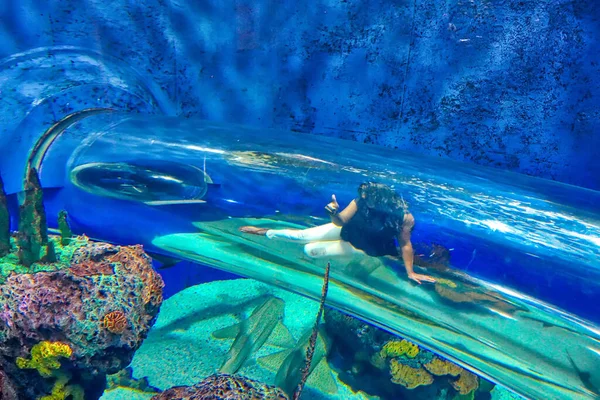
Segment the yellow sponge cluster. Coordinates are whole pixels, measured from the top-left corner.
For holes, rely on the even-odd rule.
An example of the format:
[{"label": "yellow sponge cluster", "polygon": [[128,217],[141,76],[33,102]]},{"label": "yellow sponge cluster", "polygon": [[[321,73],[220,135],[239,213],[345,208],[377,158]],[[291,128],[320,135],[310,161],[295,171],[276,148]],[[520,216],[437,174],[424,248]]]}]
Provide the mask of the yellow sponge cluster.
[{"label": "yellow sponge cluster", "polygon": [[390,363],[390,369],[392,377],[391,381],[404,386],[409,389],[413,389],[419,386],[432,384],[434,380],[432,376],[428,372],[421,368],[414,368],[400,363],[396,360],[392,359]]},{"label": "yellow sponge cluster", "polygon": [[17,357],[16,364],[19,369],[36,369],[44,377],[50,377],[52,374],[52,370],[59,369],[61,365],[57,357],[71,357],[72,353],[72,349],[68,344],[61,342],[42,341],[31,348],[31,359],[28,360],[21,357]]},{"label": "yellow sponge cluster", "polygon": [[460,374],[459,378],[456,382],[452,382],[452,386],[462,395],[467,395],[475,391],[479,386],[479,380],[477,376],[465,370],[463,370]]},{"label": "yellow sponge cluster", "polygon": [[409,358],[415,358],[419,353],[419,349],[417,345],[404,339],[400,341],[398,340],[393,340],[389,341],[384,345],[380,351],[382,358],[392,358],[399,357],[405,355]]},{"label": "yellow sponge cluster", "polygon": [[84,392],[80,385],[67,385],[69,378],[66,374],[59,374],[55,383],[52,390],[51,394],[42,397],[38,400],[65,400],[70,396],[72,400],[84,400]]},{"label": "yellow sponge cluster", "polygon": [[434,375],[439,376],[447,375],[458,376],[463,370],[463,368],[449,361],[434,357],[431,362],[424,365],[425,369]]}]

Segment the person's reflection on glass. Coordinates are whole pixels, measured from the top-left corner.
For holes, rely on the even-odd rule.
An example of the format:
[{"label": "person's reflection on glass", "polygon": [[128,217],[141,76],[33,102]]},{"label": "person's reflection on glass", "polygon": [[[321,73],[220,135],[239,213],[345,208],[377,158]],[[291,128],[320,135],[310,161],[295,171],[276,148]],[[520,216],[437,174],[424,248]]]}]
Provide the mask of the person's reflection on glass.
[{"label": "person's reflection on glass", "polygon": [[252,226],[241,227],[240,231],[251,234],[263,235],[271,239],[281,239],[305,243],[304,250],[306,255],[315,258],[356,255],[361,254],[376,257],[390,256],[396,258],[402,258],[408,277],[415,282],[436,282],[432,276],[415,273],[413,269],[414,254],[410,235],[416,222],[402,198],[389,186],[378,183],[369,182],[359,185],[358,195],[346,208],[339,212],[339,205],[334,194],[332,200],[325,208],[329,212],[332,222],[324,225],[303,229],[269,229]]}]

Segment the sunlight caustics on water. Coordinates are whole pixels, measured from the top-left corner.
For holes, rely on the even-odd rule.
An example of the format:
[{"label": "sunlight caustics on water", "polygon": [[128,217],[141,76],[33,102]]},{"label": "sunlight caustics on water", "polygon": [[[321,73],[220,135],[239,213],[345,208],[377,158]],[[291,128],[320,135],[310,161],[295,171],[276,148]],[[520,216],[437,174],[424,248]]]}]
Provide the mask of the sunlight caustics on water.
[{"label": "sunlight caustics on water", "polygon": [[[600,203],[600,193],[509,173],[421,157],[376,147],[319,137],[277,132],[189,119],[139,117],[112,112],[88,117],[72,126],[66,126],[42,162],[41,185],[58,189],[47,200],[49,210],[66,208],[73,220],[73,230],[106,240],[142,242],[145,247],[270,283],[315,298],[319,297],[324,263],[332,262],[332,279],[328,304],[404,336],[522,394],[534,398],[595,398],[597,389],[600,337],[596,305],[600,299],[600,219],[594,206]],[[370,179],[391,185],[408,201],[417,221],[413,242],[438,243],[451,251],[451,268],[426,269],[440,280],[435,284],[411,285],[400,267],[387,260],[310,259],[302,252],[302,245],[242,234],[237,229],[246,224],[270,227],[305,227],[325,223],[323,207],[335,193],[342,207],[356,196],[357,185]]]}]

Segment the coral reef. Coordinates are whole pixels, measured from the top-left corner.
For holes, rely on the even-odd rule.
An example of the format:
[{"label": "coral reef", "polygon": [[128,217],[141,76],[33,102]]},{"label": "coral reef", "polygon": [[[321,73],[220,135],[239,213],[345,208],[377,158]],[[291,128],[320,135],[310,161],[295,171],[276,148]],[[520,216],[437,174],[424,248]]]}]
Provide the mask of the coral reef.
[{"label": "coral reef", "polygon": [[333,351],[341,361],[336,366],[339,370],[339,377],[356,391],[361,390],[371,395],[387,398],[400,398],[423,399],[438,398],[440,393],[446,393],[452,398],[460,399],[474,398],[474,394],[479,385],[479,378],[461,367],[430,352],[405,339],[399,338],[371,325],[332,309],[327,309],[325,313],[325,326],[327,334],[331,336]]},{"label": "coral reef", "polygon": [[45,396],[40,397],[40,400],[64,400],[70,398],[73,400],[85,400],[84,389],[79,385],[67,385],[71,377],[65,373],[61,373],[57,374],[57,378],[52,389],[50,394]]},{"label": "coral reef", "polygon": [[[11,268],[1,266],[5,280],[0,286],[0,365],[15,384],[21,398],[28,399],[46,395],[48,399],[59,399],[68,392],[72,396],[76,395],[78,384],[85,389],[85,399],[98,398],[104,389],[106,375],[120,370],[129,363],[154,322],[162,300],[163,279],[152,269],[151,261],[140,246],[127,247],[91,242],[85,237],[74,237],[68,246],[62,246],[59,237],[50,236],[49,240],[56,246],[57,263],[41,265],[47,268],[35,273],[27,273],[28,269],[19,264],[14,252],[5,258],[15,265]],[[62,381],[65,374],[69,376],[68,385]],[[36,371],[20,368],[37,368],[41,375]],[[58,362],[58,355],[67,356]],[[32,267],[40,266],[35,262]],[[49,369],[53,373],[48,377]]]},{"label": "coral reef", "polygon": [[422,385],[429,385],[433,383],[433,377],[426,371],[422,368],[414,368],[407,365],[403,364],[396,359],[391,359],[390,365],[391,381],[395,383],[400,384],[409,389],[413,389]]},{"label": "coral reef", "polygon": [[405,355],[409,358],[415,358],[419,353],[419,346],[404,339],[400,340],[393,339],[385,343],[380,352],[382,358],[392,358],[399,357]]},{"label": "coral reef", "polygon": [[56,257],[54,249],[54,243],[48,240],[48,236],[45,209],[44,210],[42,190],[37,171],[33,168],[28,171],[24,189],[25,193],[25,198],[20,208],[19,231],[17,235],[18,246],[19,248],[18,255],[20,264],[26,267],[30,267],[34,263],[39,261],[43,263],[51,263],[56,261]]},{"label": "coral reef", "polygon": [[56,370],[60,368],[61,365],[58,359],[60,357],[70,358],[73,353],[69,345],[65,343],[59,342],[42,341],[31,348],[31,359],[26,359],[21,357],[17,357],[16,362],[17,367],[21,369],[35,369],[44,377],[50,377],[52,374],[52,370]]},{"label": "coral reef", "polygon": [[451,382],[452,386],[462,395],[466,395],[471,393],[475,391],[479,386],[478,377],[470,372],[465,370],[462,370],[459,376],[459,379]]},{"label": "coral reef", "polygon": [[192,386],[182,386],[169,389],[160,394],[153,396],[151,400],[182,400],[203,399],[226,400],[289,400],[283,391],[273,386],[264,384],[254,380],[244,377],[225,374],[216,374],[208,377],[196,385]]},{"label": "coral reef", "polygon": [[122,311],[112,311],[105,315],[103,320],[103,324],[106,329],[112,333],[117,334],[122,334],[125,330],[127,326],[127,319]]},{"label": "coral reef", "polygon": [[432,361],[424,365],[425,369],[434,375],[439,376],[447,375],[458,376],[463,370],[463,368],[449,361],[434,357]]},{"label": "coral reef", "polygon": [[150,257],[138,246],[125,247],[92,242],[86,237],[73,237],[64,212],[59,215],[60,237],[48,235],[42,192],[37,171],[33,168],[28,171],[25,181],[25,199],[20,206],[19,230],[13,244],[8,225],[9,219],[4,191],[0,179],[0,239],[2,241],[0,263],[0,398],[59,400],[70,398],[74,400],[100,398],[106,384],[106,375],[117,371],[128,365],[154,322],[162,302],[163,281],[153,269]]},{"label": "coral reef", "polygon": [[9,253],[11,248],[10,235],[10,214],[9,216],[7,201],[3,183],[1,176],[0,177],[0,258],[4,257]]}]

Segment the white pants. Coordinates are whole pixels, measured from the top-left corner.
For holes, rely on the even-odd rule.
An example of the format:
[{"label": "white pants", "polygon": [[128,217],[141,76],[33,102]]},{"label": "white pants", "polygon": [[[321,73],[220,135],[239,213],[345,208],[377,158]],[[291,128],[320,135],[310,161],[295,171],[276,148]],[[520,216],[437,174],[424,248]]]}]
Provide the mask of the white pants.
[{"label": "white pants", "polygon": [[270,239],[281,239],[294,242],[305,243],[304,251],[307,256],[314,258],[318,258],[334,256],[344,256],[365,255],[364,252],[354,247],[348,242],[341,239],[341,228],[332,223],[305,229],[275,229],[266,231],[266,236]]}]

